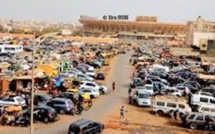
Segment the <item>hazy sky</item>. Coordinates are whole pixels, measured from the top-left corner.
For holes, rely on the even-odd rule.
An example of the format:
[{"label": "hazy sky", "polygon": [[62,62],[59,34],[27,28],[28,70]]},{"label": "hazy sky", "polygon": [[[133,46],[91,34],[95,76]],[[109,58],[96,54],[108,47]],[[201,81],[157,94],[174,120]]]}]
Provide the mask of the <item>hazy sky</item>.
[{"label": "hazy sky", "polygon": [[188,20],[192,20],[196,18],[200,15],[204,18],[210,20],[215,21],[215,0],[0,0],[0,19],[7,19],[30,20],[49,20],[64,21],[73,22],[78,20],[80,15],[85,15],[95,17],[102,18],[103,15],[121,15],[128,14],[130,19],[134,19],[135,15],[153,15],[159,17],[159,20],[162,21],[186,22]]}]

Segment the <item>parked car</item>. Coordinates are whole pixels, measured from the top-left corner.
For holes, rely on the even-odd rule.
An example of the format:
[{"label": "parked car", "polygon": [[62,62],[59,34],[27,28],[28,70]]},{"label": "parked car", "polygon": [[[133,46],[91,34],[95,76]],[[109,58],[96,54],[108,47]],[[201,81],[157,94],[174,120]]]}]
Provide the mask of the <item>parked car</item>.
[{"label": "parked car", "polygon": [[153,103],[152,110],[154,112],[159,114],[160,115],[169,114],[176,110],[177,108],[179,112],[180,117],[181,116],[182,118],[182,116],[187,114],[187,113],[191,112],[191,109],[187,103],[187,102],[180,99],[174,98],[175,97],[170,98],[166,96],[167,97],[163,96],[156,96],[156,97]]},{"label": "parked car", "polygon": [[79,120],[71,124],[70,124],[68,132],[68,134],[91,134],[102,133],[102,132],[104,129],[104,124],[97,122],[95,122],[90,120],[84,119],[80,119],[82,120]]},{"label": "parked car", "polygon": [[41,121],[46,123],[58,120],[59,118],[56,111],[52,108],[47,106],[38,106],[40,107],[35,107],[34,110],[34,114],[33,112],[34,116],[34,119],[38,121]]},{"label": "parked car", "polygon": [[190,128],[191,129],[196,129],[200,128],[205,127],[206,122],[205,119],[206,116],[209,116],[211,120],[211,126],[214,127],[215,127],[215,119],[214,121],[215,115],[208,114],[204,113],[192,112],[184,119],[183,118],[183,123],[185,126]]},{"label": "parked car", "polygon": [[51,100],[46,104],[49,106],[55,109],[58,113],[62,114],[69,113],[67,114],[72,114],[73,110],[74,110],[74,106],[73,102],[69,99],[61,98],[55,98]]},{"label": "parked car", "polygon": [[46,105],[46,104],[51,98],[49,95],[45,94],[35,94],[34,97],[34,105]]},{"label": "parked car", "polygon": [[100,94],[108,93],[108,91],[107,87],[103,86],[105,85],[100,85],[95,82],[85,81],[81,82],[81,83],[79,87],[79,89],[90,89],[88,88],[96,90],[100,92]]},{"label": "parked car", "polygon": [[85,89],[80,89],[79,92],[80,95],[87,94],[92,98],[96,98],[100,96],[100,94],[99,90],[97,90],[89,88],[83,88]]},{"label": "parked car", "polygon": [[93,70],[87,70],[85,74],[93,78],[95,78],[95,71]]},{"label": "parked car", "polygon": [[70,99],[75,105],[77,103],[79,95],[76,91],[76,94],[75,92],[71,92],[67,91],[69,92],[63,92],[55,98],[63,98]]},{"label": "parked car", "polygon": [[151,104],[151,98],[148,92],[147,92],[143,90],[138,90],[136,94],[137,95],[136,100],[137,103],[135,103],[139,106],[150,106]]},{"label": "parked car", "polygon": [[18,96],[15,96],[11,95],[13,96],[8,96],[1,99],[0,102],[0,106],[22,106],[22,107],[26,106],[26,102],[22,97]]},{"label": "parked car", "polygon": [[104,73],[98,73],[96,77],[97,80],[105,80],[105,76]]}]

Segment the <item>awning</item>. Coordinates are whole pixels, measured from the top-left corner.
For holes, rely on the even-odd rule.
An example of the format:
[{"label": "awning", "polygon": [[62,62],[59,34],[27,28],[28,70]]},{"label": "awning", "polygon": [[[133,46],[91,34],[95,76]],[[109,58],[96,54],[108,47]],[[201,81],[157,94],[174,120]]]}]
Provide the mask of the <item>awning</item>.
[{"label": "awning", "polygon": [[210,75],[198,74],[198,76],[197,74],[198,78],[208,80],[215,80],[215,76],[214,75]]}]

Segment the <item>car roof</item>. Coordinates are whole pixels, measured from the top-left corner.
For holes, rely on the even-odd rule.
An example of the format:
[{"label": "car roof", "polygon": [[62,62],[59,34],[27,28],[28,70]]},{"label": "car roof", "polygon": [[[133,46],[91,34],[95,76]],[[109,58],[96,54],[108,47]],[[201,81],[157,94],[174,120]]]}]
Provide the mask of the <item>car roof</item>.
[{"label": "car roof", "polygon": [[66,101],[70,99],[62,98],[55,98],[51,100],[58,101]]},{"label": "car roof", "polygon": [[74,126],[84,126],[88,124],[93,122],[93,121],[86,119],[81,119],[77,121],[72,123],[71,125]]}]

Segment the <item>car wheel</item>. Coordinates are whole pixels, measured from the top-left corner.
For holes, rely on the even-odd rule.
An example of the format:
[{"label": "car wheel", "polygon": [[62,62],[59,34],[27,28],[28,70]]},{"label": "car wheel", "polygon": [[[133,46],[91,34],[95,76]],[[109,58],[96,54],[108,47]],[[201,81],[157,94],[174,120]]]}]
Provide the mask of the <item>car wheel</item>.
[{"label": "car wheel", "polygon": [[94,95],[90,95],[91,100],[92,99],[95,98]]},{"label": "car wheel", "polygon": [[100,89],[99,92],[100,94],[104,94],[103,90]]},{"label": "car wheel", "polygon": [[61,114],[65,114],[65,111],[61,109],[62,110],[59,110],[60,115]]},{"label": "car wheel", "polygon": [[158,115],[163,116],[164,114],[165,113],[161,110],[159,110],[157,111]]},{"label": "car wheel", "polygon": [[196,128],[197,130],[197,124],[195,123],[190,123],[190,125],[189,125],[191,129],[195,130]]},{"label": "car wheel", "polygon": [[179,117],[182,119],[185,115],[184,113],[179,113]]},{"label": "car wheel", "polygon": [[47,123],[49,122],[49,120],[46,116],[46,118],[44,118],[44,122]]}]

